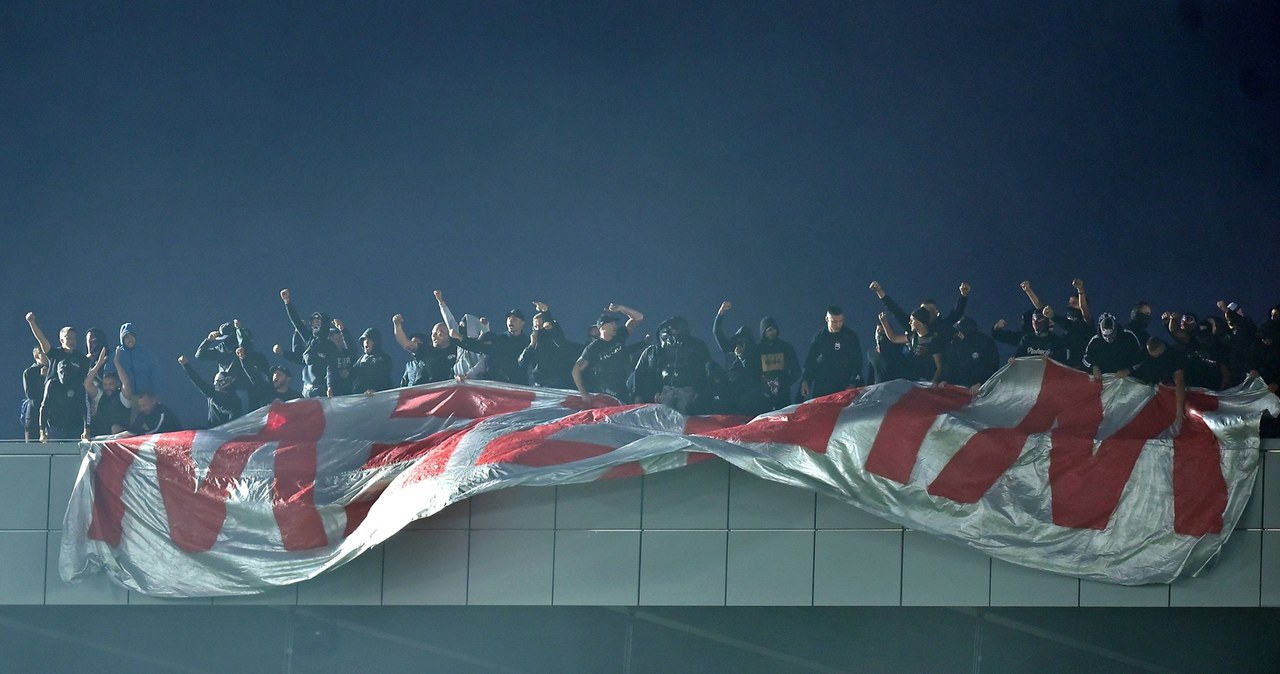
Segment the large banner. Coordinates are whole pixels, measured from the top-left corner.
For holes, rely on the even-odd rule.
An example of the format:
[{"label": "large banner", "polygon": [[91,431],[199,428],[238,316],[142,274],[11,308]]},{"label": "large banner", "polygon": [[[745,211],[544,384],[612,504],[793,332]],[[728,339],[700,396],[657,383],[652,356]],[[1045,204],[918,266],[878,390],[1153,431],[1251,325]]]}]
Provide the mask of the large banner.
[{"label": "large banner", "polygon": [[307,579],[349,561],[418,519],[477,494],[517,485],[547,486],[644,475],[715,455],[757,476],[837,497],[883,518],[960,543],[1010,562],[1083,578],[1126,584],[1166,582],[1200,571],[1222,547],[1247,503],[1260,463],[1258,420],[1264,410],[1280,414],[1280,401],[1258,381],[1224,393],[1188,392],[1188,415],[1179,423],[1172,389],[1107,378],[1103,383],[1047,360],[1016,360],[974,393],[957,387],[931,387],[900,381],[842,392],[750,420],[734,417],[686,417],[664,406],[636,405],[586,409],[572,392],[477,382],[436,384],[375,394],[279,403],[215,429],[94,442],[85,457],[66,514],[59,572],[69,582],[101,570],[128,588],[162,598],[248,594]]}]

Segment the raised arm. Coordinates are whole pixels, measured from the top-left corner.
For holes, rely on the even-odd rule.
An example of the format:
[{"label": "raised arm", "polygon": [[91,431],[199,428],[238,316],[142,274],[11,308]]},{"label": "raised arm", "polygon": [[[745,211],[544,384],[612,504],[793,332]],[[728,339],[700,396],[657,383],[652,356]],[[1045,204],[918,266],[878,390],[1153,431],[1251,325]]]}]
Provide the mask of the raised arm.
[{"label": "raised arm", "polygon": [[441,290],[435,290],[433,294],[438,304],[441,316],[451,334],[459,331],[459,326],[457,321],[450,309],[445,302]]},{"label": "raised arm", "polygon": [[730,309],[732,305],[728,300],[722,302],[713,320],[713,334],[716,342],[723,352],[727,354],[733,351],[734,345],[725,335],[722,326],[723,317]]},{"label": "raised arm", "polygon": [[213,386],[202,380],[200,376],[190,364],[189,360],[186,355],[180,355],[177,360],[192,383],[207,398],[213,397],[214,391]]},{"label": "raised arm", "polygon": [[97,397],[98,389],[96,382],[97,377],[106,362],[106,350],[104,347],[100,352],[98,359],[86,375],[83,385],[86,393],[89,395],[91,400]]},{"label": "raised arm", "polygon": [[45,335],[36,322],[35,314],[32,312],[28,312],[25,317],[28,324],[33,335],[37,341],[40,347],[42,352],[47,353],[51,350],[51,345]]},{"label": "raised arm", "polygon": [[872,281],[869,287],[877,296],[881,301],[887,312],[891,315],[905,328],[910,324],[908,314],[891,298],[877,281]]},{"label": "raised arm", "polygon": [[280,290],[280,296],[286,308],[287,313],[291,323],[297,333],[305,338],[311,334],[311,330],[301,319],[296,309],[291,303],[291,296],[288,288]]},{"label": "raised arm", "polygon": [[1092,318],[1089,310],[1088,303],[1083,281],[1078,278],[1072,280],[1072,287],[1077,291],[1077,296],[1079,308],[1086,323],[1092,323]]},{"label": "raised arm", "polygon": [[219,355],[216,350],[219,342],[218,341],[222,336],[220,332],[216,330],[210,332],[206,338],[202,340],[195,350],[194,357],[200,360],[217,360]]},{"label": "raised arm", "polygon": [[959,296],[951,313],[942,319],[945,325],[950,326],[962,318],[963,318],[967,309],[967,303],[971,287],[968,282],[962,282],[959,286]]},{"label": "raised arm", "polygon": [[404,319],[403,314],[397,314],[392,317],[393,330],[393,334],[398,344],[407,351],[413,352],[413,342],[407,336],[403,327]]},{"label": "raised arm", "polygon": [[607,308],[607,311],[621,313],[628,317],[625,326],[629,332],[634,330],[636,326],[644,320],[643,314],[627,306],[615,303],[610,303]]},{"label": "raised arm", "polygon": [[1043,305],[1040,299],[1033,289],[1029,281],[1025,280],[1020,283],[1020,287],[1026,295],[1035,309],[1040,310],[1042,309]]},{"label": "raised arm", "polygon": [[880,324],[888,340],[896,344],[904,344],[908,342],[907,336],[895,332],[888,321],[888,314],[882,311],[879,315]]}]

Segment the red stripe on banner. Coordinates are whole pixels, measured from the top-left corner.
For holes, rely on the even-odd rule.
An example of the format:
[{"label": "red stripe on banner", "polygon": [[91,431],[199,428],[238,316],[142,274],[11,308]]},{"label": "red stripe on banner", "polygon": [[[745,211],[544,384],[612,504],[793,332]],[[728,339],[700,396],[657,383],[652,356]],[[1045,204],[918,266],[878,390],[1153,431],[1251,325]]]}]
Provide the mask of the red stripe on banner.
[{"label": "red stripe on banner", "polygon": [[412,389],[402,391],[390,418],[422,418],[429,417],[446,418],[459,417],[467,419],[475,419],[529,409],[536,397],[535,391],[521,390],[493,389],[462,384],[454,386],[426,391]]},{"label": "red stripe on banner", "polygon": [[286,550],[302,550],[327,545],[327,538],[313,499],[316,462],[316,443],[323,432],[325,421],[323,410],[318,400],[302,400],[270,406],[266,424],[257,434],[232,438],[214,452],[204,480],[197,488],[191,447],[195,432],[164,434],[156,438],[157,476],[168,519],[170,535],[175,544],[188,552],[204,552],[212,548],[225,521],[227,497],[238,481],[251,455],[266,443],[279,442],[275,458],[275,476],[272,482],[273,510]]},{"label": "red stripe on banner", "polygon": [[361,470],[371,470],[405,462],[417,460],[427,455],[439,445],[456,435],[468,431],[483,420],[476,419],[460,427],[439,431],[420,440],[391,444],[375,443],[371,446],[369,459],[362,465]]},{"label": "red stripe on banner", "polygon": [[1060,429],[1053,432],[1049,469],[1053,522],[1058,525],[1072,528],[1105,529],[1117,507],[1144,445],[1174,423],[1175,397],[1171,389],[1161,387],[1156,394],[1128,424],[1099,444],[1095,453],[1092,438],[1076,432],[1060,438]]},{"label": "red stripe on banner", "polygon": [[141,448],[145,437],[134,437],[104,443],[94,475],[94,490],[90,524],[87,533],[88,538],[105,542],[112,547],[118,547],[122,538],[125,509],[123,498],[123,485],[125,477]]},{"label": "red stripe on banner", "polygon": [[500,463],[509,463],[531,467],[544,467],[555,466],[602,455],[614,450],[616,446],[573,440],[557,439],[552,436],[571,427],[603,423],[622,413],[632,411],[637,405],[593,409],[575,413],[552,422],[542,424],[523,430],[511,432],[490,441],[476,460],[477,465]]},{"label": "red stripe on banner", "polygon": [[[1228,501],[1227,486],[1222,472],[1220,443],[1217,438],[1198,412],[1189,412],[1185,418],[1179,433],[1174,442],[1173,469],[1174,501],[1174,531],[1180,534],[1195,536],[1222,533],[1223,517]],[[1211,412],[1219,408],[1219,400],[1213,396],[1196,392],[1187,392],[1187,402],[1192,409],[1199,412]]]},{"label": "red stripe on banner", "polygon": [[344,538],[349,537],[365,519],[380,493],[371,495],[365,500],[356,501],[349,504],[344,507],[346,519],[346,523],[343,534]]},{"label": "red stripe on banner", "polygon": [[708,435],[715,431],[745,424],[750,421],[750,417],[731,415],[706,415],[687,417],[683,432],[686,435]]},{"label": "red stripe on banner", "polygon": [[925,437],[939,415],[949,413],[964,407],[970,403],[974,396],[967,388],[949,386],[934,388],[913,388],[898,400],[886,413],[868,456],[865,467],[870,472],[906,485],[915,465]]},{"label": "red stripe on banner", "polygon": [[426,448],[424,453],[419,456],[413,466],[406,471],[408,475],[401,478],[404,487],[441,475],[448,465],[449,461],[458,448],[462,440],[468,437],[468,432],[483,420],[476,420],[433,447]]},{"label": "red stripe on banner", "polygon": [[862,389],[853,389],[832,394],[803,403],[790,413],[758,417],[747,424],[699,434],[731,442],[791,444],[822,454],[826,453],[829,441],[840,413],[860,394]]},{"label": "red stripe on banner", "polygon": [[1055,447],[1061,442],[1068,445],[1068,451],[1079,451],[1082,446],[1090,451],[1102,418],[1101,383],[1093,381],[1088,375],[1047,361],[1037,400],[1024,419],[1014,428],[990,428],[979,431],[956,453],[928,488],[929,494],[962,503],[976,503],[1018,458],[1030,434],[1046,432],[1058,422],[1052,440]]},{"label": "red stripe on banner", "polygon": [[317,404],[312,408],[298,412],[314,412],[314,417],[298,421],[315,427],[315,436],[291,442],[283,441],[278,444],[274,457],[274,477],[272,481],[272,506],[285,550],[298,551],[324,547],[329,543],[323,522],[315,505],[315,484],[317,473],[318,451],[317,443],[324,427],[325,421],[321,406]]}]

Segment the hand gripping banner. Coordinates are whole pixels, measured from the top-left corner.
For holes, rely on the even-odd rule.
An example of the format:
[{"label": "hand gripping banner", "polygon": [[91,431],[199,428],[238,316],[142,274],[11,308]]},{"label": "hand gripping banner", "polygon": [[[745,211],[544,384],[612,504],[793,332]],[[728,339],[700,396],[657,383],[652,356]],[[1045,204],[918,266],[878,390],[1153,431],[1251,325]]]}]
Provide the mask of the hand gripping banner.
[{"label": "hand gripping banner", "polygon": [[360,396],[302,400],[270,406],[218,428],[94,442],[86,453],[66,513],[59,573],[69,582],[100,570],[130,589],[162,598],[250,594],[314,577],[385,541],[410,523],[473,495],[518,485],[548,486],[635,476],[677,468],[712,454],[765,479],[834,496],[891,521],[948,539],[1013,563],[1083,578],[1123,584],[1163,583],[1203,570],[1225,543],[1248,500],[1261,461],[1257,425],[1263,410],[1280,415],[1280,401],[1257,380],[1224,393],[1187,392],[1188,415],[1177,422],[1174,390],[1107,377],[1103,383],[1050,361],[1023,359],[1008,365],[977,392],[898,381],[834,394],[749,420],[736,417],[688,417],[656,404],[585,409],[572,392],[483,382],[443,383]]}]

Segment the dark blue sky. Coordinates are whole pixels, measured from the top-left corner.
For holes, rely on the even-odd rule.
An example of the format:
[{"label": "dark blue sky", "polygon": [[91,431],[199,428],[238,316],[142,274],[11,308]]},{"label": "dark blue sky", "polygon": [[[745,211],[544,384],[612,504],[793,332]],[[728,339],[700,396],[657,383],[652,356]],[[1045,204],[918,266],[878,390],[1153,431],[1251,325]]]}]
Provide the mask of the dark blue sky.
[{"label": "dark blue sky", "polygon": [[290,335],[277,291],[290,286],[301,310],[329,310],[359,331],[402,311],[415,331],[437,321],[431,290],[441,288],[455,309],[500,318],[507,308],[545,299],[576,334],[610,301],[631,304],[657,321],[686,314],[705,338],[720,299],[735,300],[734,319],[750,323],[773,313],[802,353],[827,304],[840,303],[866,343],[878,306],[865,285],[877,278],[905,304],[929,294],[948,306],[960,280],[974,284],[971,313],[985,324],[1024,308],[1017,282],[1029,277],[1050,303],[1062,303],[1074,275],[1086,279],[1096,309],[1124,313],[1139,296],[1163,309],[1209,311],[1217,298],[1237,299],[1256,315],[1280,299],[1268,253],[1280,210],[1280,7],[1274,2],[885,2],[846,3],[5,3],[0,6],[0,226],[4,232],[0,345],[15,404],[0,426],[15,436],[19,379],[32,343],[21,316],[33,309],[50,335],[65,324],[115,329],[128,319],[172,371],[169,396],[186,416],[200,418],[203,407],[172,361],[225,319],[243,318],[267,345]]}]

